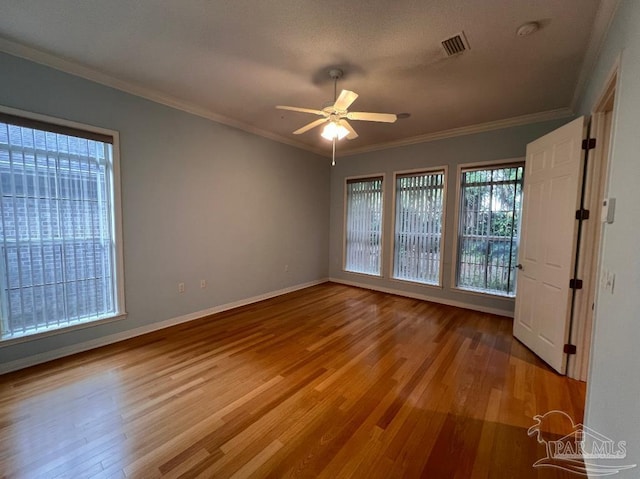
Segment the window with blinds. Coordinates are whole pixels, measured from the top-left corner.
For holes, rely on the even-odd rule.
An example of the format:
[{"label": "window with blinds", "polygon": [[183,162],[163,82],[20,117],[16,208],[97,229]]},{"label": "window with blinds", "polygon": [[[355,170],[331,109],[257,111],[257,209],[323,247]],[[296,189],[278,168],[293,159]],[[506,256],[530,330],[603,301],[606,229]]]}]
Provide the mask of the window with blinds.
[{"label": "window with blinds", "polygon": [[345,271],[374,275],[381,275],[381,254],[383,187],[383,177],[378,177],[362,179],[348,179],[346,185],[346,230],[345,253]]},{"label": "window with blinds", "polygon": [[514,296],[516,291],[516,278],[515,269],[517,262],[524,164],[518,164],[493,168],[461,170],[460,220],[458,239],[457,284],[460,288],[507,296]]},{"label": "window with blinds", "polygon": [[53,124],[3,114],[0,118],[0,329],[2,339],[9,339],[119,315],[117,299],[113,197],[113,154],[111,137]]},{"label": "window with blinds", "polygon": [[437,285],[440,281],[441,250],[443,215],[443,199],[445,175],[443,170],[413,174],[396,175],[395,222],[393,272],[393,277],[397,279]]}]

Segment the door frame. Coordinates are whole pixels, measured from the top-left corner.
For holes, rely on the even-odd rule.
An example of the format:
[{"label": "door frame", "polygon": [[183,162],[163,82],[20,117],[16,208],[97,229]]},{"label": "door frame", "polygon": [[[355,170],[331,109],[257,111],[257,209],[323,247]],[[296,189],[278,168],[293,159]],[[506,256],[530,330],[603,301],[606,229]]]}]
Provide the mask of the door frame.
[{"label": "door frame", "polygon": [[578,266],[578,278],[583,278],[585,286],[583,290],[576,290],[576,299],[570,343],[577,346],[575,356],[568,356],[567,376],[585,382],[588,377],[593,326],[595,318],[595,304],[597,300],[601,264],[603,225],[601,218],[602,201],[608,193],[611,141],[614,131],[615,106],[616,91],[618,87],[620,62],[618,58],[608,76],[592,111],[590,122],[590,138],[596,138],[596,146],[588,160],[585,190],[585,206],[590,212],[590,219],[584,222],[582,241]]}]

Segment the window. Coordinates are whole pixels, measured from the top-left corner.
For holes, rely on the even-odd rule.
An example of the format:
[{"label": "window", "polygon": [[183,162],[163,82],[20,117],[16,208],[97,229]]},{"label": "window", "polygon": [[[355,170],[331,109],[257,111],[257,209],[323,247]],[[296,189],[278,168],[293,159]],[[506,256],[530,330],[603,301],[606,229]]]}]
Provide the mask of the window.
[{"label": "window", "polygon": [[0,330],[2,339],[14,338],[120,315],[117,260],[114,208],[114,178],[113,137],[15,116],[0,112]]},{"label": "window", "polygon": [[460,217],[458,241],[457,276],[457,286],[464,289],[475,290],[499,295],[514,296],[516,291],[515,274],[519,236],[523,175],[523,164],[480,169],[463,169],[461,173]]},{"label": "window", "polygon": [[444,171],[396,175],[395,237],[394,247],[393,278],[437,285],[440,281],[441,248],[443,213]]},{"label": "window", "polygon": [[346,189],[346,202],[347,206],[346,221],[346,242],[345,271],[374,275],[381,275],[381,254],[383,177],[347,180]]}]

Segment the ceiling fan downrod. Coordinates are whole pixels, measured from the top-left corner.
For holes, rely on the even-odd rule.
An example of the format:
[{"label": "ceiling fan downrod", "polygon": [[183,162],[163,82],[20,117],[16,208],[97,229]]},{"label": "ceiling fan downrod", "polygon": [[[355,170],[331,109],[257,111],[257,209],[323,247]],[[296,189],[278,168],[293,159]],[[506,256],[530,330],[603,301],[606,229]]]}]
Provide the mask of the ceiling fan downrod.
[{"label": "ceiling fan downrod", "polygon": [[342,78],[344,72],[340,69],[330,69],[329,74],[330,78],[333,79],[334,83],[334,100],[333,98],[334,103],[334,105],[337,99],[337,83],[338,79]]}]

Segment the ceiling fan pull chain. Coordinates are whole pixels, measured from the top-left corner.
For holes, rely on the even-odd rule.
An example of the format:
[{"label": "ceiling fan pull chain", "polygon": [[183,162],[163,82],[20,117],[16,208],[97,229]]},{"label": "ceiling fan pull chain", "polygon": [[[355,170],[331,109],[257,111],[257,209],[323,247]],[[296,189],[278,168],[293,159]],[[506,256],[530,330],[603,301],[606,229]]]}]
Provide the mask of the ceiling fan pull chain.
[{"label": "ceiling fan pull chain", "polygon": [[334,137],[332,142],[333,146],[332,159],[332,166],[335,166],[335,162],[336,144],[336,138]]}]

